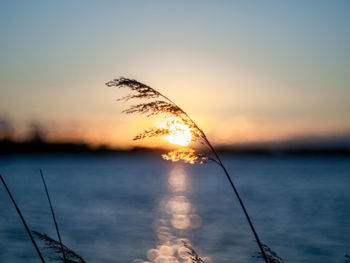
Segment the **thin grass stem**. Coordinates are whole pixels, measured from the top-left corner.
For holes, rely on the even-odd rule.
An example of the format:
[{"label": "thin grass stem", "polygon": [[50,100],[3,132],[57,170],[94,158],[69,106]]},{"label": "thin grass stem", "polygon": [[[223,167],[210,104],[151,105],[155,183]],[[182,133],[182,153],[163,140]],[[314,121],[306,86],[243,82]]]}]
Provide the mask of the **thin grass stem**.
[{"label": "thin grass stem", "polygon": [[9,189],[7,186],[5,181],[1,175],[0,174],[0,178],[11,200],[16,209],[17,212],[31,240],[32,244],[33,244],[38,255],[43,263],[45,263],[45,261],[35,241],[27,224],[22,214]]},{"label": "thin grass stem", "polygon": [[218,161],[219,166],[222,168],[236,196],[245,215],[251,229],[258,244],[261,254],[265,261],[267,263],[269,262],[264,250],[263,246],[257,233],[249,215],[241,198],[226,168],[223,164],[220,158],[215,150],[208,140],[207,141]]},{"label": "thin grass stem", "polygon": [[216,158],[216,160],[214,159],[218,165],[222,168],[238,200],[247,220],[250,227],[257,242],[262,256],[265,262],[265,263],[269,262],[264,250],[263,246],[257,233],[251,219],[239,194],[237,189],[234,184],[226,168],[222,162],[218,154],[215,149],[207,138],[205,134],[186,112],[182,110],[179,106],[167,97],[159,93],[162,96],[181,110],[189,119],[200,132],[202,134],[203,138]]},{"label": "thin grass stem", "polygon": [[49,204],[52,216],[55,226],[57,234],[61,249],[63,257],[64,262],[66,263],[68,262],[66,258],[66,256],[64,250],[63,244],[61,239],[61,235],[60,234],[58,225],[56,219],[53,207],[51,201],[50,197],[45,180],[43,174],[42,169],[40,169],[40,172],[42,180],[45,190],[46,194]]}]

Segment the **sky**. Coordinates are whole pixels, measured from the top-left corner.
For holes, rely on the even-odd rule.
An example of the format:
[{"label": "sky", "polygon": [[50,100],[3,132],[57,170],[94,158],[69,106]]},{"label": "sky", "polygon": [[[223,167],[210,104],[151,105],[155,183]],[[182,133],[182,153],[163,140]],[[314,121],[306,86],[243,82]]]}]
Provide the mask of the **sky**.
[{"label": "sky", "polygon": [[53,139],[68,138],[80,139],[91,143],[127,147],[134,145],[132,137],[147,127],[159,124],[160,120],[120,114],[126,105],[115,100],[126,93],[122,90],[106,87],[103,83],[122,76],[138,80],[164,93],[189,113],[204,130],[215,144],[228,144],[270,141],[302,136],[317,136],[350,133],[350,1],[192,1],[29,1],[1,1],[0,12],[0,118],[9,118],[14,122],[17,134],[23,133],[29,123],[35,121],[45,124]]}]

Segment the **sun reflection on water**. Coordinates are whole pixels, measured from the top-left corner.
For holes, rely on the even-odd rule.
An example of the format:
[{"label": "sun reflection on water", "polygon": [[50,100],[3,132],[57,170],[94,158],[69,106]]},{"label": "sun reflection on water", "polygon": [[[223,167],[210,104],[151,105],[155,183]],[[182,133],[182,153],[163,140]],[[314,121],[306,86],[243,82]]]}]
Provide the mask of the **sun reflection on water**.
[{"label": "sun reflection on water", "polygon": [[[184,169],[180,166],[175,166],[169,173],[167,185],[168,189],[168,194],[164,196],[160,202],[158,216],[153,225],[157,239],[157,246],[148,250],[146,254],[148,260],[136,259],[132,263],[188,263],[192,262],[186,247],[184,247],[183,240],[190,245],[193,234],[192,230],[200,226],[201,222],[201,218],[196,212],[194,205],[190,201],[190,180]],[[207,263],[212,262],[208,256],[202,259]]]}]

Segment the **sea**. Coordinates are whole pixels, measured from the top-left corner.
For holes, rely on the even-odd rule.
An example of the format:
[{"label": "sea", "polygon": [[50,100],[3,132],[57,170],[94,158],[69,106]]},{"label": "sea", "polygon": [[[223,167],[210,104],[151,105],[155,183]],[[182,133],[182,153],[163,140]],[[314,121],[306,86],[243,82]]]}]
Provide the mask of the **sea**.
[{"label": "sea", "polygon": [[[122,262],[141,263],[192,262],[191,256],[198,255],[205,263],[246,263],[263,262],[258,253],[259,249],[242,209],[221,167],[215,163],[195,164],[175,163],[163,160],[157,153],[118,153],[114,154],[17,154],[0,157],[0,172],[13,196],[29,228],[57,240],[57,235],[40,174],[42,168],[63,243],[87,262],[102,263]],[[263,244],[284,262],[307,263],[346,262],[345,254],[350,255],[350,158],[345,156],[242,156],[223,154],[222,159],[241,197],[256,230]],[[0,185],[0,263],[37,263],[40,259],[3,185]],[[33,236],[46,262],[53,262],[62,255],[46,247],[43,239]]]}]

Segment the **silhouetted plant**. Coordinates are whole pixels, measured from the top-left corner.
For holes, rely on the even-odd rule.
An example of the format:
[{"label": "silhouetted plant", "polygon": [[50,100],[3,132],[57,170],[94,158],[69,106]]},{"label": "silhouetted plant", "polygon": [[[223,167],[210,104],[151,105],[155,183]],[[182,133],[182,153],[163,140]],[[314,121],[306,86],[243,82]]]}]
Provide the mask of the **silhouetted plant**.
[{"label": "silhouetted plant", "polygon": [[63,262],[66,263],[68,262],[66,257],[64,247],[63,249],[63,244],[61,238],[61,237],[55,215],[51,201],[50,197],[45,180],[43,174],[42,170],[40,168],[40,173],[45,190],[46,195],[47,197],[51,212],[54,223],[60,246],[62,255],[63,255]]},{"label": "silhouetted plant", "polygon": [[[223,170],[241,206],[259,247],[263,259],[268,263],[268,259],[266,255],[261,242],[251,220],[240,196],[228,172],[216,151],[204,133],[185,111],[183,110],[171,100],[159,92],[148,86],[135,80],[126,78],[119,78],[106,83],[108,87],[129,88],[132,92],[132,93],[118,100],[126,101],[133,99],[142,99],[147,101],[145,102],[131,106],[122,112],[129,114],[138,113],[143,114],[147,114],[148,117],[153,115],[164,114],[172,117],[176,119],[170,119],[170,122],[176,122],[181,121],[183,125],[186,125],[191,132],[192,135],[191,142],[197,142],[206,148],[192,149],[187,147],[176,150],[163,155],[163,159],[174,161],[184,160],[185,162],[194,163],[204,163],[208,161],[212,161],[218,164]],[[151,128],[136,136],[134,140],[142,139],[147,137],[151,137],[167,135],[171,133],[170,129]]]},{"label": "silhouetted plant", "polygon": [[31,233],[30,229],[23,216],[16,202],[13,197],[11,192],[8,187],[3,177],[0,174],[0,179],[6,190],[21,220],[27,232],[28,236],[29,236],[34,247],[41,261],[41,262],[45,263],[45,261],[40,250],[37,245]]},{"label": "silhouetted plant", "polygon": [[[50,259],[58,262],[67,263],[85,263],[85,260],[79,255],[69,248],[62,244],[61,248],[61,243],[46,235],[35,231],[33,231],[33,234],[41,240],[45,242],[45,249],[48,250]],[[62,246],[64,251],[65,258],[62,257]]]},{"label": "silhouetted plant", "polygon": [[190,258],[193,263],[205,263],[201,257],[200,257],[189,243],[183,240],[182,241],[182,242],[184,246],[187,250],[187,252],[190,257]]},{"label": "silhouetted plant", "polygon": [[[106,83],[107,86],[126,87],[131,89],[136,94],[130,94],[118,100],[126,101],[132,99],[156,99],[156,100],[131,106],[122,112],[128,114],[136,113],[147,114],[147,117],[159,114],[165,114],[176,118],[168,120],[168,126],[169,126],[181,120],[181,123],[188,127],[191,132],[193,142],[198,142],[205,146],[209,147],[209,142],[204,133],[189,116],[189,115],[168,98],[152,88],[134,80],[124,78],[120,78]],[[164,158],[173,161],[184,160],[185,162],[196,163],[203,163],[210,160],[218,162],[217,158],[210,155],[202,149],[197,150],[193,149],[186,151],[182,148],[171,152],[171,156],[163,155]],[[149,137],[165,136],[171,134],[171,131],[167,128],[161,128],[153,127],[144,131],[140,134],[134,137],[134,140],[143,139]]]},{"label": "silhouetted plant", "polygon": [[63,244],[60,236],[59,231],[54,212],[51,202],[50,198],[44,178],[41,169],[40,171],[41,175],[50,207],[59,240],[59,242],[44,234],[35,231],[31,231],[28,226],[24,218],[7,185],[3,177],[0,174],[0,180],[4,186],[23,224],[42,262],[45,263],[44,258],[32,234],[33,234],[41,240],[45,242],[45,247],[49,252],[49,258],[56,261],[66,263],[85,263],[84,259],[73,251],[68,248]]},{"label": "silhouetted plant", "polygon": [[[262,244],[264,251],[269,263],[284,263],[284,262],[281,257],[277,255],[277,253],[270,249],[267,245],[263,244]],[[262,252],[258,252],[256,257],[255,255],[254,257],[259,258],[263,258],[263,257],[261,253]]]},{"label": "silhouetted plant", "polygon": [[344,262],[349,263],[350,263],[350,256],[346,254],[344,257],[346,258]]}]

